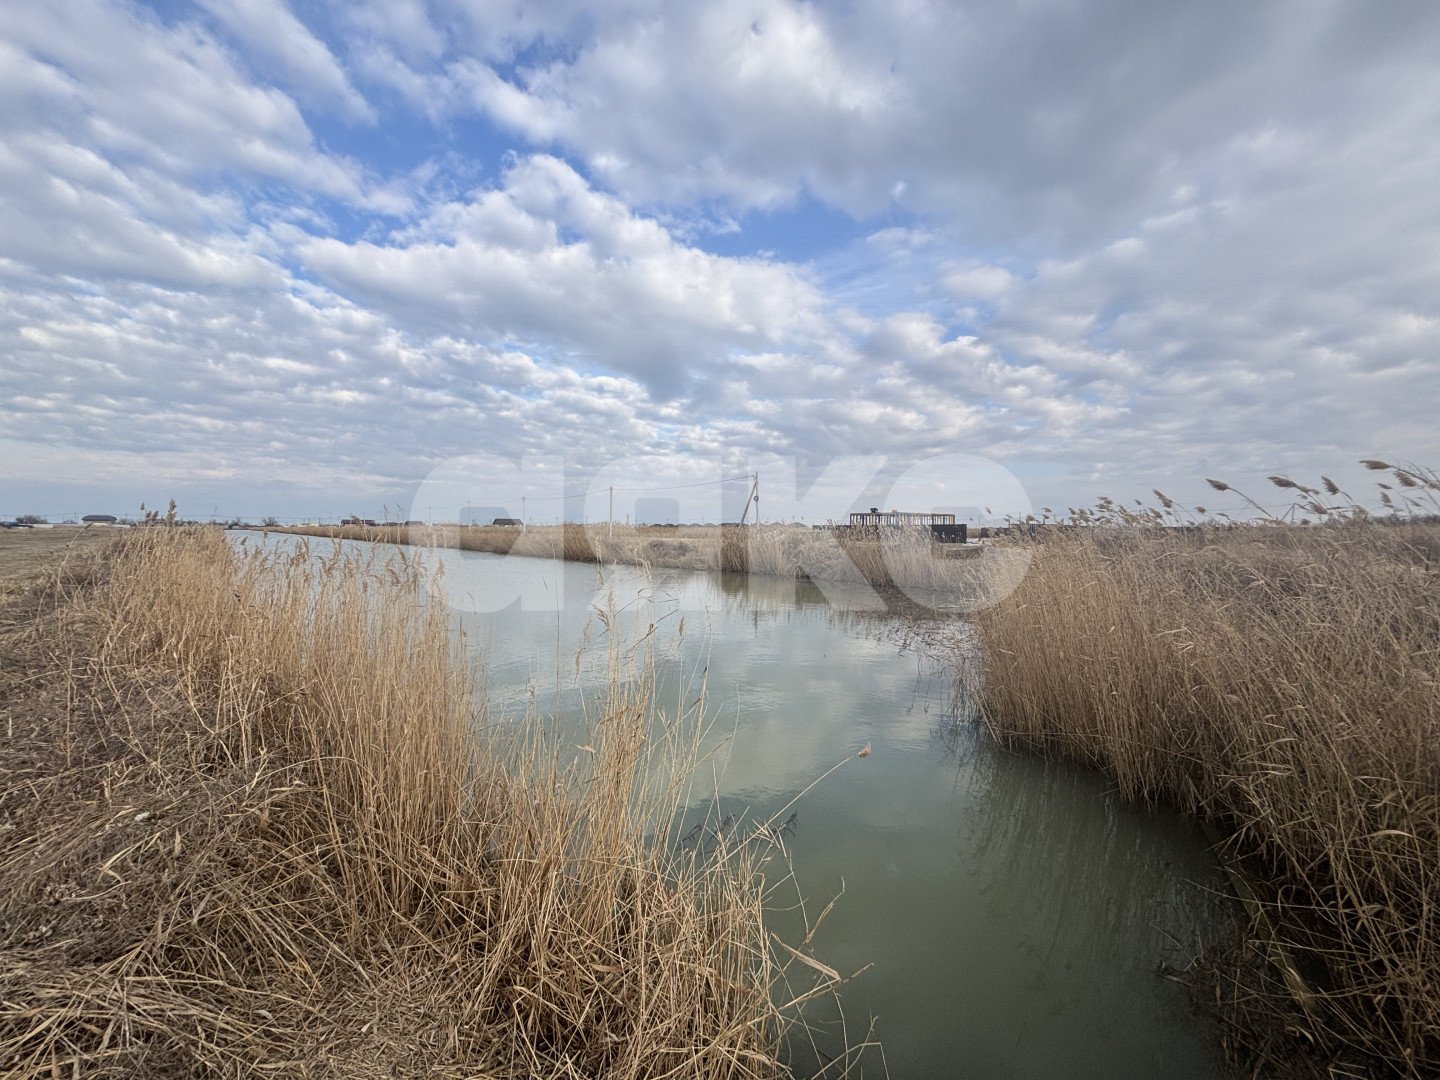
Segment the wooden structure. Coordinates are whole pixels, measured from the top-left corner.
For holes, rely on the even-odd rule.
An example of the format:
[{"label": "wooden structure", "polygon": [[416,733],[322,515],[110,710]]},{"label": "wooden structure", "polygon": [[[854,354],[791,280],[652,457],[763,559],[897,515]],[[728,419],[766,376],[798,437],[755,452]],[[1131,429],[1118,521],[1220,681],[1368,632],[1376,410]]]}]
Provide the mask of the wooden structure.
[{"label": "wooden structure", "polygon": [[854,512],[850,514],[849,529],[877,533],[885,529],[914,528],[928,528],[933,541],[939,545],[965,544],[967,540],[967,524],[957,523],[953,513],[926,513],[893,511],[883,512],[873,507],[869,512]]},{"label": "wooden structure", "polygon": [[938,513],[924,513],[893,511],[884,512],[873,509],[868,512],[851,512],[850,517],[850,526],[860,528],[950,525],[956,524],[954,514]]}]

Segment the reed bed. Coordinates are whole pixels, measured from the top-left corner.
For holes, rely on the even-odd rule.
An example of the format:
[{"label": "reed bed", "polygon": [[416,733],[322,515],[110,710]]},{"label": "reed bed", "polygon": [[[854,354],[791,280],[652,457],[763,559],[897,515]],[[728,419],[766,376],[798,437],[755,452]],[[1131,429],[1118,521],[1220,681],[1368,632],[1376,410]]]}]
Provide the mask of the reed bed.
[{"label": "reed bed", "polygon": [[[786,1074],[780,1058],[795,1003],[779,1001],[787,975],[764,937],[762,852],[752,844],[702,857],[678,854],[647,838],[666,835],[693,742],[683,718],[653,715],[648,681],[615,645],[611,686],[583,750],[561,754],[540,741],[490,731],[440,606],[417,603],[418,576],[393,560],[369,565],[353,556],[241,552],[212,530],[157,528],[135,531],[92,581],[69,582],[63,601],[8,640],[30,671],[7,688],[0,850],[0,1057],[6,1076],[199,1076],[775,1077]],[[824,967],[804,957],[811,983]]]},{"label": "reed bed", "polygon": [[1067,756],[1104,771],[1132,798],[1173,803],[1215,825],[1251,906],[1242,960],[1211,977],[1230,1023],[1226,1047],[1247,1075],[1440,1076],[1440,560],[1440,525],[1380,523],[1358,510],[1335,509],[1301,488],[1316,525],[1209,526],[1193,524],[1179,530],[1136,526],[1170,521],[1181,513],[1168,499],[1155,514],[1098,512],[1074,527],[1043,530],[1030,542],[1030,571],[1006,601],[980,614],[979,692],[989,729],[1004,743]]},{"label": "reed bed", "polygon": [[986,553],[976,546],[963,550],[974,559],[944,558],[925,528],[904,528],[869,534],[785,524],[754,526],[648,527],[569,524],[520,528],[495,526],[278,526],[269,530],[302,535],[426,547],[449,548],[563,560],[753,574],[969,597],[973,607],[984,601],[973,597],[1008,576],[1003,568],[992,565],[976,573]]}]

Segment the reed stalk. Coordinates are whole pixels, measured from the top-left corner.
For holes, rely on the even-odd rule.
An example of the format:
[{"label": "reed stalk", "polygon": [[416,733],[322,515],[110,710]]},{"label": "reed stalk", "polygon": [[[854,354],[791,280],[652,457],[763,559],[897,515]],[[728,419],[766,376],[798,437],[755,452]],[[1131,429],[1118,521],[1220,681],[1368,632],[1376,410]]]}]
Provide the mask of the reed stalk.
[{"label": "reed stalk", "polygon": [[[1440,1074],[1440,564],[1440,528],[1423,524],[1384,525],[1356,512],[1317,527],[1203,527],[1180,530],[1113,524],[1050,531],[1028,544],[1033,559],[1024,580],[1004,602],[980,614],[979,692],[988,726],[1002,742],[1062,755],[1107,772],[1130,798],[1174,804],[1218,827],[1227,861],[1244,869],[1258,900],[1247,941],[1256,962],[1226,973],[1215,987],[1236,1015],[1265,1016],[1279,1036],[1235,1029],[1228,1035],[1237,1061],[1259,1074],[1429,1077]],[[1276,947],[1292,969],[1275,975]]]},{"label": "reed stalk", "polygon": [[491,729],[441,605],[419,603],[419,577],[406,560],[367,561],[354,555],[241,551],[215,531],[156,527],[133,532],[112,559],[9,640],[33,669],[9,700],[0,846],[0,1057],[6,1076],[426,1076],[687,1078],[776,1077],[791,1016],[775,1004],[788,976],[763,932],[764,852],[742,845],[712,858],[680,857],[652,838],[666,835],[692,740],[683,717],[654,714],[648,680],[619,651],[583,751]]}]

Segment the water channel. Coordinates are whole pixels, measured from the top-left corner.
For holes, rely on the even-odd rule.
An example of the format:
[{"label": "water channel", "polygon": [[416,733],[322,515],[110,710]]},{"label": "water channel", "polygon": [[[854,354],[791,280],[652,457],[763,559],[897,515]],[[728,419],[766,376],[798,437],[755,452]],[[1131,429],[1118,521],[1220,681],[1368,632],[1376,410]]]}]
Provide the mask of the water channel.
[{"label": "water channel", "polygon": [[[1180,818],[1127,805],[1093,773],[997,748],[969,717],[945,648],[936,649],[928,628],[869,610],[866,596],[769,578],[597,566],[447,550],[421,557],[443,571],[443,586],[468,640],[482,659],[490,721],[504,724],[532,715],[548,717],[559,738],[580,737],[579,714],[604,690],[606,634],[645,634],[662,701],[687,698],[703,679],[712,753],[677,832],[704,821],[763,822],[838,763],[844,765],[799,799],[784,838],[810,915],[840,896],[808,950],[844,974],[872,965],[839,992],[850,1041],[873,1037],[884,1049],[866,1055],[864,1074],[909,1078],[1219,1078],[1208,1033],[1166,971],[1187,966],[1198,935],[1217,912],[1224,885],[1199,833]],[[804,935],[797,915],[776,911],[771,927],[783,936]],[[840,1032],[823,1026],[816,1042],[829,1054],[841,1050]]]}]

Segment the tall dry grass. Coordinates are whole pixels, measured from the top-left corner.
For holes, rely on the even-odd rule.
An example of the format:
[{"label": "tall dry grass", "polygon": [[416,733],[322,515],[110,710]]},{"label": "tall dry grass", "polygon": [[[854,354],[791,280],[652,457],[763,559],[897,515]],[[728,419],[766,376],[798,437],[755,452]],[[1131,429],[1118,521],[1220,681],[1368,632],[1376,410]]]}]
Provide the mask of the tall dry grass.
[{"label": "tall dry grass", "polygon": [[395,563],[365,565],[354,557],[240,553],[215,532],[157,528],[133,533],[97,582],[32,631],[33,697],[10,720],[0,872],[5,949],[0,954],[0,1057],[8,1076],[282,1075],[698,1078],[779,1076],[787,1021],[776,999],[783,973],[764,936],[759,848],[741,845],[704,857],[672,853],[646,837],[666,834],[691,742],[680,720],[653,717],[648,683],[612,652],[613,677],[585,747],[571,756],[487,731],[466,661],[456,654],[443,610],[417,603],[417,576]]},{"label": "tall dry grass", "polygon": [[1280,1017],[1289,1038],[1235,1029],[1236,1057],[1263,1074],[1440,1076],[1440,561],[1440,527],[1382,524],[1355,512],[1322,527],[1203,527],[1180,531],[1112,524],[1053,531],[1032,542],[1030,571],[1007,601],[979,615],[981,694],[988,726],[1005,743],[1059,753],[1106,771],[1133,798],[1171,802],[1215,824],[1228,839],[1225,850],[1253,889],[1250,948],[1267,962],[1225,973],[1216,993],[1250,1016]]},{"label": "tall dry grass", "polygon": [[[449,548],[563,560],[768,575],[785,578],[966,595],[987,586],[994,574],[978,574],[971,560],[945,557],[925,528],[893,529],[881,533],[822,529],[780,523],[760,526],[719,526],[671,528],[574,524],[520,528],[487,526],[288,526],[269,530],[313,536],[427,547]],[[984,553],[976,546],[964,551],[980,562]]]}]

